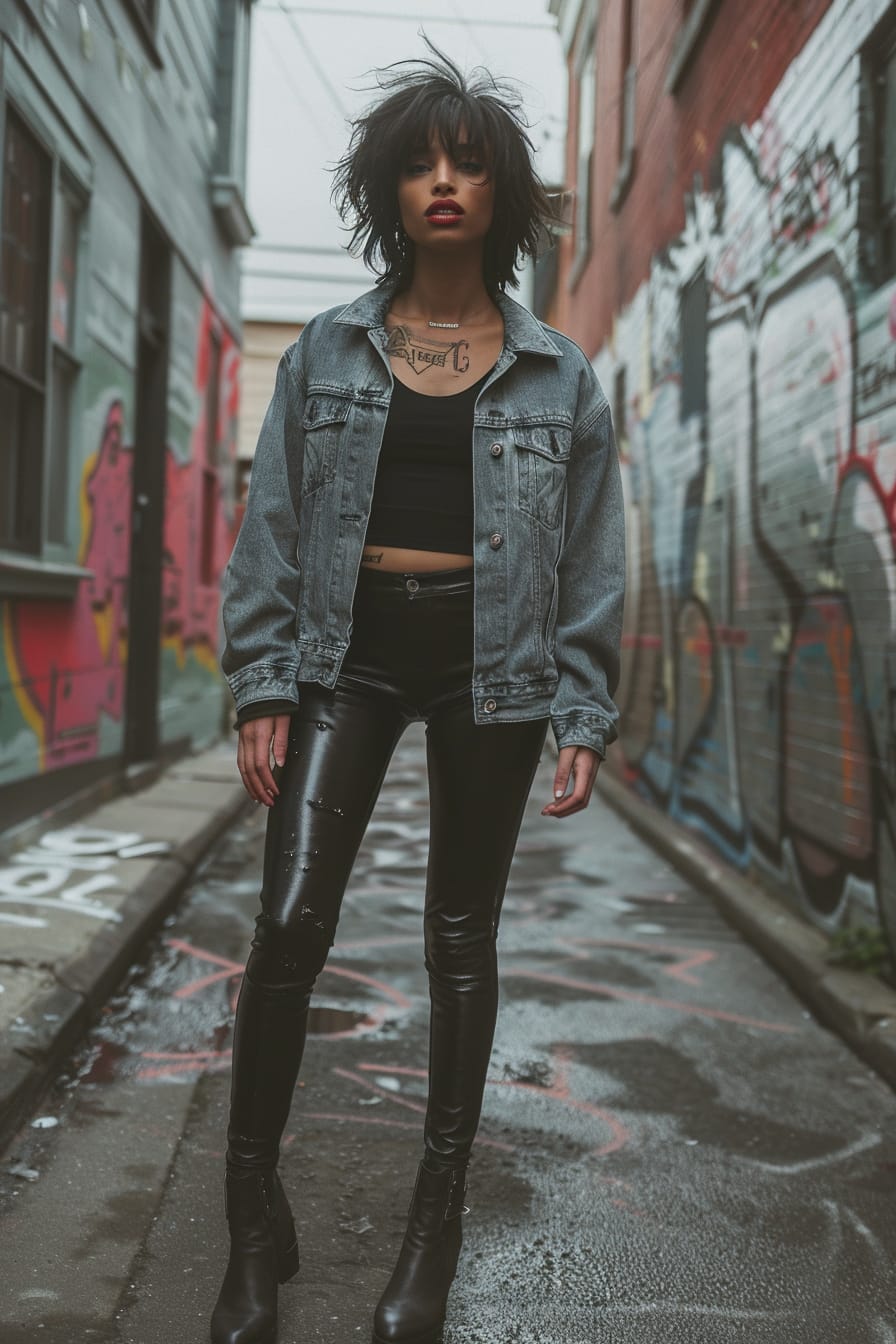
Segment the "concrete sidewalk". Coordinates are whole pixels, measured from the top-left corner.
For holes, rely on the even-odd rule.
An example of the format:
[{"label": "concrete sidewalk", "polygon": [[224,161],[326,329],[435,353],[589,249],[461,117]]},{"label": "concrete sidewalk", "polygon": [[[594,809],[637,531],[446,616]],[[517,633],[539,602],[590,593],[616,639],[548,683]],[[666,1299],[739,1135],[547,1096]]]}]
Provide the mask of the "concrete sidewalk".
[{"label": "concrete sidewalk", "polygon": [[146,788],[105,802],[70,824],[30,830],[28,843],[0,858],[0,1149],[5,1145],[54,1072],[102,1008],[113,989],[173,907],[200,859],[241,813],[252,806],[236,773],[234,743],[228,741],[177,762]]},{"label": "concrete sidewalk", "polygon": [[628,822],[633,830],[684,876],[711,896],[721,913],[785,979],[822,1023],[835,1031],[892,1086],[896,1089],[896,991],[876,975],[837,967],[827,960],[828,938],[804,918],[757,885],[744,878],[686,830],[623,785],[606,770],[598,774],[598,795]]}]

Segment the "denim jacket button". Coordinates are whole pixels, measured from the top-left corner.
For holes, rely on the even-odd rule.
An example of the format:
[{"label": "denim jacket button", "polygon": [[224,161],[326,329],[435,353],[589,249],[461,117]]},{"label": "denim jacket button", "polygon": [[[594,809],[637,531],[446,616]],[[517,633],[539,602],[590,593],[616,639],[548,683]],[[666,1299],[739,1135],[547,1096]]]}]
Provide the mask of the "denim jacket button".
[{"label": "denim jacket button", "polygon": [[409,593],[413,593],[419,590],[420,585],[418,580],[414,578],[408,578],[406,581],[406,588]]},{"label": "denim jacket button", "polygon": [[503,451],[503,444],[496,442],[492,443],[489,450],[492,456],[499,457]]},{"label": "denim jacket button", "polygon": [[490,538],[490,545],[492,549],[498,549],[503,543],[503,535],[495,531]]},{"label": "denim jacket button", "polygon": [[483,708],[485,712],[490,713],[494,711],[497,707],[497,702],[493,699],[489,699],[484,702]]}]

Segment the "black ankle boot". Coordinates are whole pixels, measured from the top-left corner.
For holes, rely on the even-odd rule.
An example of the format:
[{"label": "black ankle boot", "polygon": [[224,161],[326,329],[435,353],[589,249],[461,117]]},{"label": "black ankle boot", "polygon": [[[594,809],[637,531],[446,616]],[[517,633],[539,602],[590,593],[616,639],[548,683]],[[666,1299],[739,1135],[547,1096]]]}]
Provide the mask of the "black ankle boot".
[{"label": "black ankle boot", "polygon": [[277,1325],[277,1286],[295,1275],[299,1268],[299,1255],[293,1218],[276,1170],[228,1170],[225,1183],[225,1204],[231,1239],[230,1255],[223,1283],[211,1320],[211,1344],[274,1344]]},{"label": "black ankle boot", "polygon": [[447,1297],[454,1278],[462,1240],[461,1215],[464,1211],[465,1175],[463,1168],[432,1172],[421,1161],[408,1213],[408,1224],[396,1266],[375,1311],[374,1319],[373,1344],[437,1344],[445,1317]]},{"label": "black ankle boot", "polygon": [[276,1337],[277,1285],[294,1276],[300,1266],[293,1219],[276,1169],[280,1140],[287,1120],[303,1050],[308,1012],[310,986],[271,988],[254,984],[247,972],[243,979],[236,1015],[225,1187],[231,1246],[226,1273],[211,1322],[211,1344],[272,1344]]}]

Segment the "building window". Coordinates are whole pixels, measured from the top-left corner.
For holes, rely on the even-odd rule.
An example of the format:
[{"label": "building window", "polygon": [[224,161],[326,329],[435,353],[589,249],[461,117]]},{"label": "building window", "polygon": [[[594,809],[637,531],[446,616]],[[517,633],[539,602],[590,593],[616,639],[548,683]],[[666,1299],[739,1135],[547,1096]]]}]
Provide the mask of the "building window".
[{"label": "building window", "polygon": [[615,372],[612,418],[614,433],[621,447],[624,443],[626,438],[627,382],[627,370],[625,365],[620,365]]},{"label": "building window", "polygon": [[9,558],[3,562],[3,593],[25,593],[68,594],[74,577],[59,568],[74,561],[70,521],[72,437],[78,417],[78,384],[81,365],[77,353],[78,274],[86,197],[62,165],[55,150],[38,138],[16,108],[7,103],[3,109],[2,170],[0,177],[0,548]]},{"label": "building window", "polygon": [[159,4],[159,0],[124,0],[125,6],[142,41],[145,51],[151,62],[157,68],[161,68],[164,62],[156,45],[156,34]]},{"label": "building window", "polygon": [[717,5],[717,0],[682,0],[682,19],[681,26],[672,51],[664,82],[664,92],[668,94],[677,93],[689,63],[709,26]]},{"label": "building window", "polygon": [[64,546],[68,544],[69,465],[72,449],[72,431],[75,387],[81,366],[75,351],[75,317],[77,297],[78,257],[83,208],[82,200],[63,173],[60,178],[55,200],[55,233],[53,275],[50,300],[51,368],[46,517],[46,540]]},{"label": "building window", "polygon": [[210,331],[209,336],[209,366],[206,390],[205,424],[205,463],[203,467],[200,538],[200,582],[210,586],[216,582],[217,576],[215,569],[215,544],[219,496],[219,480],[217,468],[219,463],[221,340],[218,332]]},{"label": "building window", "polygon": [[50,237],[52,158],[9,107],[4,130],[0,275],[0,423],[3,427],[0,457],[0,547],[38,553],[41,543],[41,505],[43,486],[43,435],[47,392],[46,343],[47,285],[50,266]]},{"label": "building window", "polygon": [[623,87],[623,98],[619,123],[619,134],[618,157],[621,162],[633,140],[631,119],[628,106],[627,87],[630,74],[633,70],[632,61],[633,12],[634,0],[625,0],[623,9],[621,68],[621,80]]},{"label": "building window", "polygon": [[635,99],[637,70],[634,53],[635,17],[635,0],[625,0],[623,9],[619,118],[618,166],[610,201],[611,208],[615,210],[619,208],[625,196],[633,174],[635,154]]},{"label": "building window", "polygon": [[709,296],[705,265],[701,265],[695,274],[683,287],[680,294],[681,372],[680,417],[682,424],[692,415],[704,415],[707,409],[708,365],[708,310]]},{"label": "building window", "polygon": [[881,284],[896,273],[896,28],[891,24],[884,37],[868,44],[864,74],[865,109],[863,145],[865,158],[870,161],[870,193],[861,212],[866,223],[863,252],[868,276],[872,283]]},{"label": "building window", "polygon": [[577,146],[574,219],[573,224],[573,267],[570,280],[573,284],[577,281],[590,251],[592,232],[592,219],[594,176],[594,158],[596,119],[596,72],[595,25],[593,21],[586,25],[576,64],[578,93]]}]

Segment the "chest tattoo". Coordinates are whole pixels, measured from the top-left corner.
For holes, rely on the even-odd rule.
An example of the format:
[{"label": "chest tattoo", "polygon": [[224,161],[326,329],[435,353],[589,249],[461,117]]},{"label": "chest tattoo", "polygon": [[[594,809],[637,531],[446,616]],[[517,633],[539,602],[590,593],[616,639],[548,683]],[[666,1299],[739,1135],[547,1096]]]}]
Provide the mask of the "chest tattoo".
[{"label": "chest tattoo", "polygon": [[469,367],[469,342],[465,340],[449,342],[425,339],[413,336],[409,327],[399,325],[390,330],[385,352],[393,359],[404,359],[418,376],[430,368],[449,368],[458,373],[465,373]]}]

